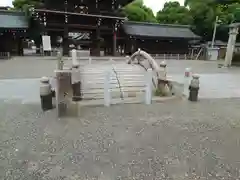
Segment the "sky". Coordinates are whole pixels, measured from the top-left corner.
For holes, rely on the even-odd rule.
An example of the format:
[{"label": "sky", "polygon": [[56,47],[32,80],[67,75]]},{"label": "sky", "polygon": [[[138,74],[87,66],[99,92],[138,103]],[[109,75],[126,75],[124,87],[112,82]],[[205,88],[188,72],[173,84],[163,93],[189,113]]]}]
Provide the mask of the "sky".
[{"label": "sky", "polygon": [[[172,1],[170,0],[144,0],[145,5],[153,9],[154,14],[155,13],[161,9],[162,9],[163,6],[165,2]],[[12,4],[12,0],[0,0],[0,6],[11,6]],[[184,1],[185,0],[176,0],[179,1],[183,6]]]}]

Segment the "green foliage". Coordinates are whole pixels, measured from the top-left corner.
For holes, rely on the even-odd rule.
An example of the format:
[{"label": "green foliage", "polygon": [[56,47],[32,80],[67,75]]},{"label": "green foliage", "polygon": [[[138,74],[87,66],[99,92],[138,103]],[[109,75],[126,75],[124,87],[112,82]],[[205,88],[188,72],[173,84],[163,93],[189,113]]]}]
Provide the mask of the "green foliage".
[{"label": "green foliage", "polygon": [[228,28],[225,26],[234,22],[240,22],[240,0],[205,0],[204,2],[199,0],[187,0],[187,3],[186,3],[189,7],[193,21],[192,26],[195,33],[203,37],[204,39],[209,40],[212,38],[212,35],[216,18],[218,15],[220,22],[218,22],[219,25],[217,29],[217,39],[222,40],[226,40],[228,36]]},{"label": "green foliage", "polygon": [[24,11],[28,9],[29,9],[29,7],[35,6],[33,7],[40,6],[42,4],[41,1],[42,0],[14,0],[12,3],[15,9],[19,10],[23,10]]},{"label": "green foliage", "polygon": [[157,14],[156,18],[159,23],[170,24],[180,24],[187,25],[191,24],[193,20],[191,14],[190,16],[190,12],[186,7],[182,6],[177,2],[167,2],[169,3],[165,3],[164,8],[160,11]]},{"label": "green foliage", "polygon": [[195,33],[201,36],[207,40],[210,40],[212,36],[212,32],[213,30],[216,17],[216,9],[213,5],[212,7],[212,1],[207,1],[209,2],[201,3],[203,2],[192,3],[190,7],[190,12],[193,19],[192,26]]},{"label": "green foliage", "polygon": [[128,20],[132,21],[149,22],[156,22],[156,19],[152,10],[144,5],[142,0],[136,0],[134,1],[123,8],[123,13],[128,19]]},{"label": "green foliage", "polygon": [[166,92],[161,90],[157,88],[154,95],[157,96],[162,97],[166,97],[167,95],[167,93]]},{"label": "green foliage", "polygon": [[35,43],[39,44],[41,40],[41,36],[40,36],[42,32],[42,27],[38,21],[34,19],[34,18],[31,13],[30,8],[33,7],[37,7],[42,5],[41,0],[14,0],[12,4],[13,4],[15,10],[20,10],[25,12],[26,16],[26,18],[28,18],[29,25],[28,34],[29,38],[34,40],[35,42]]}]

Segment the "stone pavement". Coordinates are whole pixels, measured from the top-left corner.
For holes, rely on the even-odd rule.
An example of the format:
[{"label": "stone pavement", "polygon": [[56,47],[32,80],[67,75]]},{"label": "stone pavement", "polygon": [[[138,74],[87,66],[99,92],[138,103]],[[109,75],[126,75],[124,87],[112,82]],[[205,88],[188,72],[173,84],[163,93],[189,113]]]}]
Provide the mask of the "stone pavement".
[{"label": "stone pavement", "polygon": [[[23,78],[27,79],[32,78],[39,78],[43,76],[50,76],[50,77],[54,75],[54,71],[56,67],[57,62],[56,57],[16,57],[10,60],[0,60],[0,79],[18,79]],[[216,62],[204,61],[197,61],[175,60],[167,60],[168,70],[169,74],[183,74],[186,67],[190,67],[194,70],[192,71],[203,74],[205,73],[209,74],[220,73],[231,73],[236,74],[234,73],[240,74],[240,69],[235,67],[228,69],[219,69]],[[71,61],[66,59],[65,62],[67,65],[71,65]],[[102,64],[104,61],[98,61],[93,62]],[[81,64],[85,64],[89,61],[81,61]],[[157,59],[157,62],[159,63],[162,61]],[[121,63],[125,63],[124,59]]]},{"label": "stone pavement", "polygon": [[[239,80],[240,78],[240,74],[230,74],[219,73],[215,74],[200,74],[200,86],[199,97],[202,98],[233,98],[240,97],[240,85]],[[179,82],[183,82],[184,84],[184,77],[178,74],[174,74],[169,76],[173,79]],[[187,97],[188,95],[188,87],[186,87],[184,93]],[[191,79],[190,77],[189,82]]]},{"label": "stone pavement", "polygon": [[[240,74],[200,74],[201,78],[200,79],[200,85],[199,98],[236,98],[240,97],[240,85],[239,81],[240,77]],[[39,85],[40,79],[33,78],[35,79],[16,79],[0,80],[0,99],[3,99],[7,101],[17,99],[15,100],[20,100],[24,103],[35,102],[35,103],[40,101],[39,94]],[[179,74],[174,74],[170,77],[176,81],[184,83],[184,77]],[[185,89],[185,95],[188,96],[188,86]]]},{"label": "stone pavement", "polygon": [[39,106],[32,104],[21,105],[15,102],[7,103],[0,102],[0,179],[13,180],[70,180],[89,179],[110,180],[114,179],[125,180],[159,179],[170,180],[190,180],[197,179],[202,180],[213,179],[220,180],[224,179],[235,180],[240,179],[240,158],[239,154],[240,148],[240,125],[239,121],[240,113],[240,99],[217,99],[213,100],[202,100],[196,104],[185,101],[167,102],[148,106],[144,105],[135,105],[113,106],[109,108],[99,107],[81,109],[81,119],[56,119],[56,111],[42,113]]},{"label": "stone pavement", "polygon": [[[23,103],[32,102],[39,102],[39,78],[43,76],[54,77],[54,70],[56,66],[56,59],[38,57],[32,58],[34,57],[25,57],[23,58],[16,58],[12,60],[0,62],[0,78],[3,78],[0,81],[0,99],[10,100],[13,99],[18,99],[23,101]],[[194,73],[199,73],[201,77],[200,82],[201,89],[200,90],[200,98],[225,98],[240,97],[240,85],[239,81],[240,77],[240,69],[235,67],[227,69],[219,69],[216,62],[201,61],[169,60],[167,61],[168,67],[168,75],[174,79],[180,82],[184,82],[184,71],[186,67],[191,67]],[[71,61],[66,60],[66,64],[70,65]],[[86,60],[80,63],[83,64],[89,63]],[[186,86],[185,95],[188,95],[188,91]],[[103,64],[103,61],[99,62],[93,62],[96,63]],[[115,62],[118,63],[126,63],[123,61],[121,62]],[[159,62],[161,60],[156,60]]]},{"label": "stone pavement", "polygon": [[18,100],[22,102],[23,103],[39,103],[40,101],[40,93],[39,91],[40,79],[6,79],[4,80],[0,80],[0,99],[2,99],[5,101]]}]

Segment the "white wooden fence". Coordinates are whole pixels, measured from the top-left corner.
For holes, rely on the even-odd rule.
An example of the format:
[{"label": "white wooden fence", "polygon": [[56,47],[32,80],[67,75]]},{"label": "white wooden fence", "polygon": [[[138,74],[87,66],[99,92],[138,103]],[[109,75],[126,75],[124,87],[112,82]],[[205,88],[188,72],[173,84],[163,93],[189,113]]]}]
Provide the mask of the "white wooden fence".
[{"label": "white wooden fence", "polygon": [[[145,83],[141,83],[143,84],[137,86],[131,85],[130,85],[132,89],[125,85],[122,87],[120,87],[120,84],[118,88],[122,90],[119,91],[123,91],[121,93],[131,93],[131,89],[132,90],[133,90],[132,92],[135,93],[139,91],[140,92],[144,92],[145,94],[145,103],[148,105],[150,105],[152,101],[152,69],[147,69],[149,70],[145,73],[145,77],[142,77],[145,79]],[[104,86],[104,104],[105,106],[109,106],[111,105],[111,101],[112,91],[113,93],[116,89],[116,86],[112,84],[111,78],[112,76],[112,71],[107,71],[105,75]],[[124,100],[125,97],[127,97],[123,94],[121,98]],[[116,80],[120,82],[117,83],[121,83],[119,80]],[[135,89],[136,88],[138,89]]]},{"label": "white wooden fence", "polygon": [[10,59],[10,52],[0,52],[0,59]]},{"label": "white wooden fence", "polygon": [[190,58],[188,54],[151,54],[154,58],[158,59],[167,60],[190,60],[193,58]]},{"label": "white wooden fence", "polygon": [[89,65],[88,67],[85,66],[83,70],[80,71],[80,77],[82,84],[81,91],[82,89],[82,96],[83,100],[96,100],[103,99],[105,106],[110,106],[114,100],[119,99],[123,101],[127,99],[132,98],[146,103],[147,104],[151,104],[152,94],[152,77],[153,75],[152,70],[148,70],[147,72],[137,65],[133,65],[133,66],[125,64],[116,64],[113,67],[112,65],[100,66],[102,67]]}]

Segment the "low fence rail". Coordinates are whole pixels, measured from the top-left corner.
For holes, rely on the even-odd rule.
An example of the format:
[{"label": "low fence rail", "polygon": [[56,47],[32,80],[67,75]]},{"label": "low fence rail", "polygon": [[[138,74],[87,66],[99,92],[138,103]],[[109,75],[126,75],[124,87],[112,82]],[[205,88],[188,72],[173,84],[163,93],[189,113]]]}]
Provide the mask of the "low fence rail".
[{"label": "low fence rail", "polygon": [[[196,58],[196,54],[195,53],[193,54],[149,54],[156,59],[169,60],[194,60]],[[94,57],[90,55],[90,51],[80,50],[76,50],[75,55],[76,59],[81,60],[89,60],[89,58],[100,60],[109,60],[110,57],[106,56],[104,56],[104,51],[101,51],[99,57]],[[53,49],[50,54],[52,56],[57,56],[59,49]],[[122,60],[124,56],[120,56],[116,57],[111,57],[115,60],[121,59]],[[72,57],[72,51],[69,51],[69,57]]]},{"label": "low fence rail", "polygon": [[10,59],[10,52],[0,52],[0,59]]},{"label": "low fence rail", "polygon": [[157,59],[170,60],[192,60],[194,59],[192,55],[192,58],[191,55],[185,54],[152,54],[150,55]]}]

